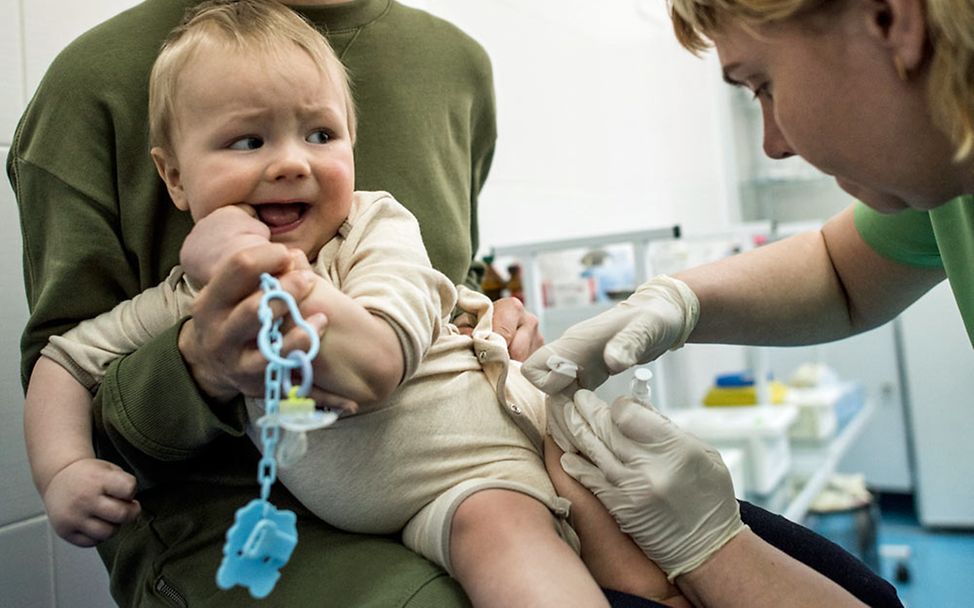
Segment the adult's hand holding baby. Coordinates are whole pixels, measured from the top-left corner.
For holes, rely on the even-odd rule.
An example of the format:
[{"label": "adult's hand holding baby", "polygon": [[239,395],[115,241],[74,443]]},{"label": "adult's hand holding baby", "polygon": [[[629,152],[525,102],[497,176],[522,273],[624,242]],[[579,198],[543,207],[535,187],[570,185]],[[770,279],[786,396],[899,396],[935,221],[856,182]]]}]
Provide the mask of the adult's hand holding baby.
[{"label": "adult's hand holding baby", "polygon": [[661,274],[643,284],[629,298],[605,312],[571,327],[557,340],[539,349],[526,361],[522,369],[523,375],[538,388],[550,394],[562,391],[575,381],[572,377],[554,372],[549,367],[548,362],[554,355],[578,365],[577,379],[578,388],[595,389],[611,375],[637,365],[652,361],[668,350],[675,350],[684,344],[695,327],[699,314],[699,303],[693,291],[682,281]]},{"label": "adult's hand holding baby", "polygon": [[[508,346],[508,352],[512,360],[523,361],[545,343],[540,331],[538,317],[525,309],[521,301],[512,297],[506,297],[493,301],[492,329],[504,338]],[[453,322],[461,333],[465,335],[471,336],[477,321],[476,314],[465,312],[457,316]]]},{"label": "adult's hand holding baby", "polygon": [[[201,391],[215,399],[228,400],[241,393],[250,396],[263,395],[266,361],[257,348],[256,339],[260,326],[257,311],[263,293],[259,287],[261,274],[265,272],[279,277],[282,289],[301,301],[309,292],[315,279],[314,273],[307,269],[290,271],[294,262],[292,253],[285,245],[266,243],[235,252],[220,262],[211,280],[203,287],[193,305],[193,316],[182,326],[179,336],[179,349]],[[308,348],[307,338],[293,330],[285,336],[284,349]],[[322,314],[306,319],[321,334],[327,321]],[[274,311],[283,315],[283,308]]]},{"label": "adult's hand holding baby", "polygon": [[[671,580],[698,567],[746,527],[742,522],[730,475],[719,454],[694,436],[684,432],[662,415],[627,398],[620,398],[610,407],[589,390],[578,390],[572,400],[562,401],[562,412],[548,418],[563,427],[557,431],[578,453],[565,452],[560,461],[564,470],[595,494],[618,522],[622,530],[631,536],[649,558],[662,568]],[[551,400],[549,406],[556,406],[559,401]]]},{"label": "adult's hand holding baby", "polygon": [[270,242],[270,229],[258,219],[254,207],[245,203],[218,208],[199,220],[184,241],[180,253],[180,264],[193,286],[200,288],[209,283],[215,275],[220,265],[227,257],[245,249],[265,245]]}]

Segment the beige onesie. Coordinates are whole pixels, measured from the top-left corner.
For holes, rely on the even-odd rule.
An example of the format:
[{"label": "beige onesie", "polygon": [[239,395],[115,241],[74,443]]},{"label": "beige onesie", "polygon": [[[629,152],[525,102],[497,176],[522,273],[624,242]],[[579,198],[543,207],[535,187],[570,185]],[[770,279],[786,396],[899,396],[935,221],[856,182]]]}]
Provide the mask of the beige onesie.
[{"label": "beige onesie", "polygon": [[[546,421],[543,395],[521,377],[519,363],[510,361],[505,340],[491,330],[492,304],[485,296],[462,287],[458,290],[429,264],[416,219],[386,192],[357,192],[351,211],[339,234],[323,247],[314,264],[316,272],[393,327],[402,345],[405,364],[404,381],[387,401],[366,413],[342,417],[333,426],[308,433],[308,451],[298,463],[277,472],[281,480],[297,498],[326,522],[353,532],[388,534],[402,530],[405,544],[450,571],[449,536],[453,512],[467,496],[487,488],[509,488],[537,498],[551,510],[562,535],[577,551],[579,542],[567,524],[569,503],[556,495],[542,462],[542,443]],[[93,391],[111,362],[135,349],[189,314],[194,294],[178,266],[163,283],[52,340],[42,353],[55,360]],[[473,336],[463,336],[447,320],[455,304],[477,317]],[[251,422],[263,415],[262,400],[246,400]],[[259,434],[251,424],[248,432],[259,446]]]}]

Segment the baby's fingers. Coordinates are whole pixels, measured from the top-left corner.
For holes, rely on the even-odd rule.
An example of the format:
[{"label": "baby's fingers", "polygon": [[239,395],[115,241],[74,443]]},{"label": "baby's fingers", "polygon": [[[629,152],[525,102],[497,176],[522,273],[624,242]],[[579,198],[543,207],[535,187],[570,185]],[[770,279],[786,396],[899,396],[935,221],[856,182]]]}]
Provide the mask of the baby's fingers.
[{"label": "baby's fingers", "polygon": [[103,489],[105,494],[120,500],[130,501],[134,499],[137,491],[137,481],[135,477],[114,464],[106,461],[99,461],[104,463],[107,474],[103,482]]},{"label": "baby's fingers", "polygon": [[140,503],[135,500],[121,500],[108,496],[101,496],[92,510],[92,515],[106,523],[117,525],[132,521],[137,517],[141,510]]},{"label": "baby's fingers", "polygon": [[141,509],[140,504],[135,498],[137,490],[137,481],[135,477],[114,464],[106,461],[98,461],[105,469],[105,475],[102,481],[103,494],[99,496],[92,508],[92,515],[111,524],[121,524],[136,519]]},{"label": "baby's fingers", "polygon": [[86,547],[94,546],[101,542],[110,538],[116,533],[118,526],[94,516],[89,516],[84,519],[78,527],[63,538],[79,546]]},{"label": "baby's fingers", "polygon": [[356,402],[347,398],[324,390],[314,385],[309,396],[313,399],[319,408],[325,408],[335,410],[340,410],[346,415],[357,413],[359,408]]},{"label": "baby's fingers", "polygon": [[96,546],[100,541],[94,539],[79,531],[75,531],[63,537],[66,541],[76,546],[84,548],[88,548]]}]

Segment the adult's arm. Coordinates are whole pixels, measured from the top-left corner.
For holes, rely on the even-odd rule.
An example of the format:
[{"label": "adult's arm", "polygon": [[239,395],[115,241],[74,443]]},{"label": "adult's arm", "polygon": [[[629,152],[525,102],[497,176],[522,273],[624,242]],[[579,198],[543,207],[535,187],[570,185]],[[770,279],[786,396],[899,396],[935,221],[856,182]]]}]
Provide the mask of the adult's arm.
[{"label": "adult's arm", "polygon": [[709,559],[696,569],[676,579],[676,583],[695,606],[729,608],[744,607],[755,608],[789,606],[796,608],[866,606],[837,584],[775,548],[749,530],[744,530],[728,542]]},{"label": "adult's arm", "polygon": [[[22,338],[22,378],[25,382],[50,335],[61,334],[85,319],[92,318],[163,280],[178,260],[179,247],[192,221],[173,207],[166,197],[146,149],[146,78],[161,39],[182,15],[184,3],[147,3],[116,18],[72,43],[52,64],[22,118],[12,142],[7,167],[20,213],[24,253],[24,276],[30,316]],[[131,365],[116,365],[96,396],[95,409],[107,408],[104,418],[122,420],[119,432],[139,445],[151,446],[152,453],[168,460],[187,457],[219,433],[243,433],[243,415],[234,415],[229,407],[213,411],[181,358],[174,331],[162,333],[132,356]]]},{"label": "adult's arm", "polygon": [[569,377],[550,373],[548,362],[554,355],[578,365],[577,385],[594,390],[610,375],[651,360],[688,342],[789,346],[819,343],[853,335],[887,322],[945,277],[943,268],[906,265],[880,255],[862,239],[856,227],[852,207],[829,220],[821,230],[800,234],[748,252],[680,272],[672,277],[660,276],[644,283],[624,302],[603,313],[569,328],[561,338],[542,348],[526,361],[522,372],[532,383],[552,395],[562,390],[572,381]]},{"label": "adult's arm", "polygon": [[697,606],[863,606],[853,595],[829,579],[768,544],[743,524],[728,470],[717,452],[696,438],[682,431],[662,415],[629,399],[619,399],[610,407],[589,391],[577,391],[572,399],[555,399],[549,403],[549,421],[560,431],[554,435],[566,450],[560,462],[567,473],[589,488],[605,505],[621,527]]},{"label": "adult's arm", "polygon": [[870,329],[888,321],[946,277],[943,270],[901,264],[880,255],[863,240],[855,225],[851,206],[829,220],[820,230],[796,235],[760,248],[675,274],[693,290],[700,302],[700,315],[695,329],[690,335],[689,342],[771,345],[802,345],[834,340]]},{"label": "adult's arm", "polygon": [[[71,184],[25,158],[12,157],[9,168],[21,209],[25,254],[25,278],[31,315],[22,340],[22,373],[29,374],[49,336],[64,333],[76,323],[111,308],[132,290],[138,293],[144,275],[130,264],[129,253],[117,233],[121,220],[112,203],[91,188],[85,189]],[[115,363],[100,388],[96,406],[110,409],[99,414],[104,421],[111,423],[117,435],[149,456],[168,461],[189,458],[221,433],[242,434],[244,422],[242,403],[225,401],[231,394],[225,384],[218,386],[211,381],[222,371],[217,365],[226,365],[227,337],[221,333],[227,321],[214,312],[207,319],[221,325],[205,339],[188,340],[183,350],[202,345],[189,353],[195,358],[186,364],[174,331],[163,332],[135,352]],[[228,293],[222,293],[219,304],[226,310]],[[248,326],[242,317],[236,317],[237,328]],[[260,378],[262,373],[252,370],[249,377]],[[256,264],[252,272],[266,269]],[[199,329],[198,321],[190,328]]]}]

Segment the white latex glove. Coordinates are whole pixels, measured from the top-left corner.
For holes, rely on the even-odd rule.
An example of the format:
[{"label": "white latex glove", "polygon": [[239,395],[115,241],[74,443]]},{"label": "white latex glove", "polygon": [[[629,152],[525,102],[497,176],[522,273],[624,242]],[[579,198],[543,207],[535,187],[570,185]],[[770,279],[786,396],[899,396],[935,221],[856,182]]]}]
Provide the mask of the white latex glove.
[{"label": "white latex glove", "polygon": [[578,451],[573,444],[571,436],[564,418],[566,407],[571,405],[572,397],[566,393],[560,393],[558,394],[546,396],[547,433],[551,436],[557,446],[565,453],[577,453]]},{"label": "white latex glove", "polygon": [[574,379],[564,375],[551,372],[547,362],[554,356],[569,360],[578,366],[578,384],[580,388],[595,389],[611,375],[638,364],[643,364],[653,360],[668,350],[675,350],[685,343],[696,324],[699,314],[699,301],[691,289],[682,281],[661,274],[643,284],[627,299],[604,313],[571,327],[556,341],[537,350],[523,365],[521,374],[537,387],[550,394],[558,393],[570,385]]},{"label": "white latex glove", "polygon": [[730,476],[718,452],[690,434],[684,432],[662,415],[627,398],[620,398],[610,407],[590,391],[580,390],[564,405],[562,414],[548,417],[553,424],[563,424],[560,434],[570,439],[580,454],[564,453],[561,463],[566,472],[593,492],[650,559],[666,572],[670,580],[699,566],[728,541],[746,528],[741,519]]}]

